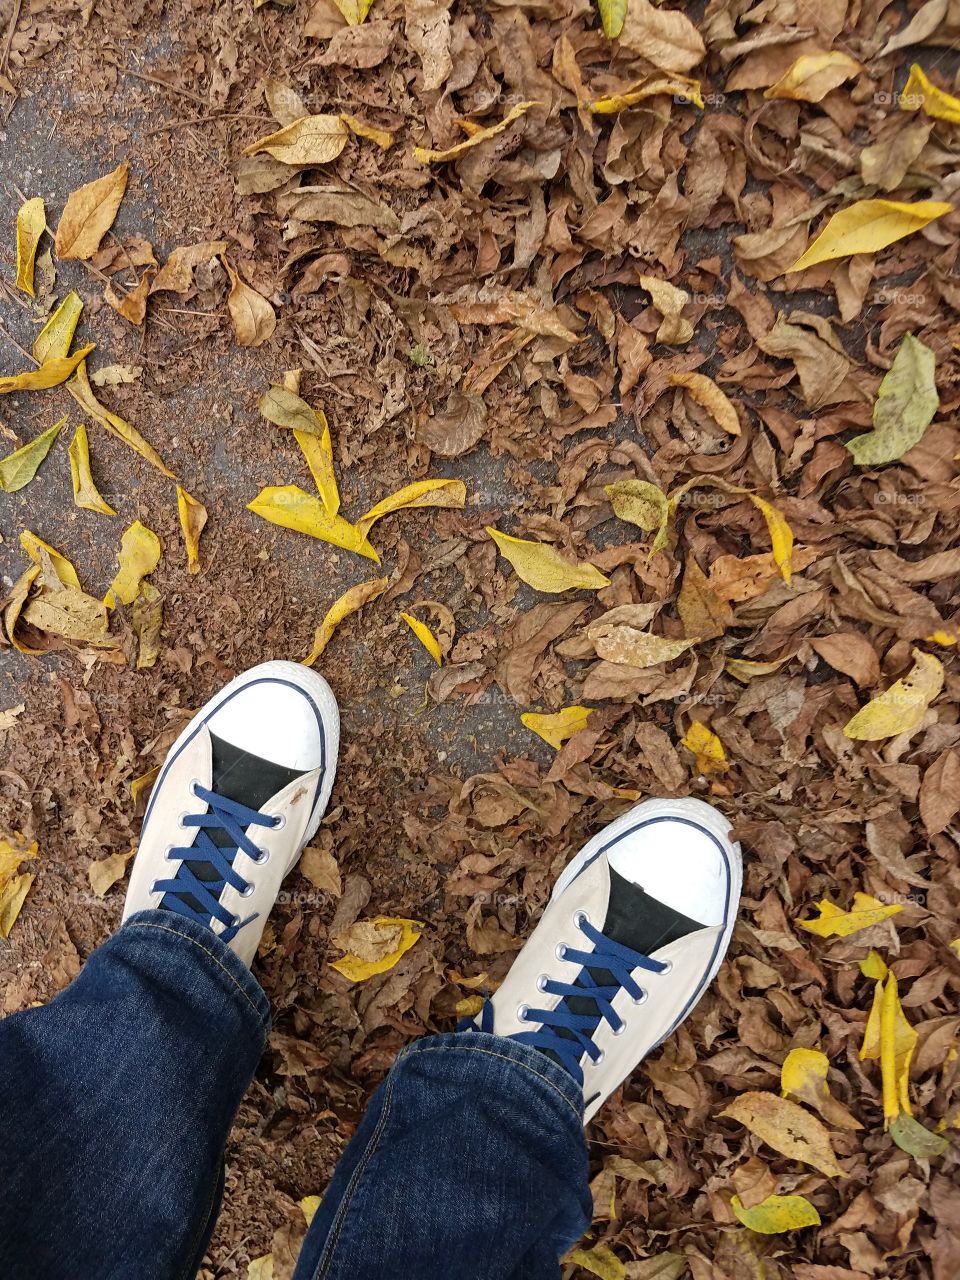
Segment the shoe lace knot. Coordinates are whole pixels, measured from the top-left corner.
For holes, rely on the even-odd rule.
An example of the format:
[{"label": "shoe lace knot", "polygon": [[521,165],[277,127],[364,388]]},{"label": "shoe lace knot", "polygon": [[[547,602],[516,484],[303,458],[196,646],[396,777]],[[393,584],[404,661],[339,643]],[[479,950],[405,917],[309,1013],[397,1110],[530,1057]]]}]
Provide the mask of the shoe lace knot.
[{"label": "shoe lace knot", "polygon": [[163,894],[161,905],[206,926],[216,921],[225,926],[219,935],[224,942],[230,942],[242,928],[256,917],[256,913],[242,919],[225,908],[220,899],[228,885],[246,897],[253,889],[252,883],[239,874],[232,863],[240,849],[257,863],[263,863],[269,855],[252,841],[247,832],[250,827],[277,828],[283,819],[262,813],[194,782],[190,792],[208,806],[204,812],[183,815],[180,820],[181,827],[198,829],[192,845],[168,846],[165,857],[171,862],[178,864],[171,878],[154,881],[151,892]]}]

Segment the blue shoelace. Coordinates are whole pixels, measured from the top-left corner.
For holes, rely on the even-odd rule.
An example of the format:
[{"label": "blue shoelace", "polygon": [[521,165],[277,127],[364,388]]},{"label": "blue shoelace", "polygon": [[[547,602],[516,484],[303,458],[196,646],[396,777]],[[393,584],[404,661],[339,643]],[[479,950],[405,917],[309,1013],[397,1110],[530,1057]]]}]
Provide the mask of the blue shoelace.
[{"label": "blue shoelace", "polygon": [[[539,1024],[535,1030],[512,1035],[512,1039],[553,1055],[582,1086],[583,1078],[580,1060],[585,1053],[595,1063],[603,1054],[592,1038],[601,1020],[605,1020],[617,1035],[625,1024],[611,1003],[623,988],[638,1005],[645,1001],[646,994],[633,978],[633,971],[639,968],[657,974],[667,973],[671,966],[635,951],[609,937],[590,923],[583,912],[578,912],[573,921],[592,944],[592,950],[577,950],[561,944],[558,953],[561,958],[583,965],[574,982],[566,983],[542,977],[537,989],[562,998],[552,1011],[522,1006],[517,1015],[521,1021]],[[481,1031],[492,1032],[494,1028],[493,1008],[488,1000],[481,1012]],[[576,1013],[566,1003],[571,999],[594,1002],[594,1013]]]},{"label": "blue shoelace", "polygon": [[[226,926],[219,936],[228,943],[256,914],[242,920],[224,908],[218,899],[228,885],[242,894],[248,894],[252,887],[232,866],[237,851],[241,849],[257,863],[265,862],[268,855],[250,840],[245,829],[250,826],[274,828],[281,824],[281,819],[268,816],[194,783],[191,792],[208,805],[208,812],[183,816],[181,826],[200,829],[192,846],[169,848],[166,854],[167,859],[181,864],[172,878],[155,882],[151,891],[164,893],[162,906],[206,926],[215,920]],[[190,864],[205,864],[214,870],[215,879],[199,879]],[[209,835],[211,831],[225,831],[228,841],[225,845],[216,845]]]}]

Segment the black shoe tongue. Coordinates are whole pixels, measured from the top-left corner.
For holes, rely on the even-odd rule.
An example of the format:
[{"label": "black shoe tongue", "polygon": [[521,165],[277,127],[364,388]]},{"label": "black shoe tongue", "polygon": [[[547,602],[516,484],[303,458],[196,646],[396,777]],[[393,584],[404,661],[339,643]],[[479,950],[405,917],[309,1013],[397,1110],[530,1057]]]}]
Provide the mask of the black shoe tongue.
[{"label": "black shoe tongue", "polygon": [[[212,760],[211,789],[219,795],[243,804],[257,811],[273,796],[301,775],[302,771],[286,767],[259,757],[210,733]],[[191,863],[191,869],[198,880],[208,882],[221,879],[211,862]],[[225,829],[215,829],[208,832],[211,842],[221,848],[237,851]],[[183,895],[182,900],[194,910],[201,910],[200,904],[190,895]]]}]

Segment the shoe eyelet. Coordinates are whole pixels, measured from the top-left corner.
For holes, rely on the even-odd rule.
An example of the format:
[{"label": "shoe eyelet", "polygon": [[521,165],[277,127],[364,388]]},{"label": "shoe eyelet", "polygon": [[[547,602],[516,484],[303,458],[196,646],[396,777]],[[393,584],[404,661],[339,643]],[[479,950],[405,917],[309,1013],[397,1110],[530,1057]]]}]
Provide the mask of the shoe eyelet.
[{"label": "shoe eyelet", "polygon": [[672,960],[663,961],[664,966],[660,971],[660,976],[668,976],[672,972],[673,966]]},{"label": "shoe eyelet", "polygon": [[548,975],[542,974],[537,977],[537,989],[542,992],[546,991],[546,985],[548,981]]},{"label": "shoe eyelet", "polygon": [[577,910],[572,917],[574,925],[581,930],[584,923],[590,923],[589,918],[586,912],[581,910]]},{"label": "shoe eyelet", "polygon": [[612,1028],[612,1033],[614,1036],[618,1036],[622,1034],[626,1029],[626,1022],[622,1020],[618,1028]]},{"label": "shoe eyelet", "polygon": [[518,1022],[525,1022],[529,1013],[529,1006],[525,1004],[520,1004],[517,1009],[516,1015]]},{"label": "shoe eyelet", "polygon": [[565,943],[560,943],[556,945],[555,954],[557,959],[562,961],[566,959],[567,949]]},{"label": "shoe eyelet", "polygon": [[646,990],[641,989],[639,997],[631,997],[633,1004],[637,1006],[644,1004],[648,998],[648,994]]},{"label": "shoe eyelet", "polygon": [[269,861],[270,854],[269,850],[260,849],[258,855],[252,859],[256,865],[261,865]]},{"label": "shoe eyelet", "polygon": [[177,826],[181,829],[185,829],[186,825],[184,820],[191,815],[187,812],[182,812],[179,816],[177,823]]},{"label": "shoe eyelet", "polygon": [[277,830],[283,829],[286,824],[286,819],[285,815],[275,815],[272,824],[272,829]]},{"label": "shoe eyelet", "polygon": [[200,798],[197,793],[197,789],[201,784],[198,778],[193,778],[189,785],[189,790],[190,794],[199,799]]},{"label": "shoe eyelet", "polygon": [[163,856],[164,860],[169,861],[177,861],[178,859],[171,858],[171,854],[173,853],[175,846],[170,845],[165,848]]},{"label": "shoe eyelet", "polygon": [[599,1066],[603,1062],[605,1055],[604,1051],[600,1050],[599,1054],[596,1058],[591,1060],[593,1066]]},{"label": "shoe eyelet", "polygon": [[248,883],[244,889],[240,891],[240,897],[247,898],[253,894],[255,886],[251,883]]},{"label": "shoe eyelet", "polygon": [[235,914],[231,914],[231,919],[229,923],[225,928],[230,929],[236,927],[240,922],[240,916]]}]

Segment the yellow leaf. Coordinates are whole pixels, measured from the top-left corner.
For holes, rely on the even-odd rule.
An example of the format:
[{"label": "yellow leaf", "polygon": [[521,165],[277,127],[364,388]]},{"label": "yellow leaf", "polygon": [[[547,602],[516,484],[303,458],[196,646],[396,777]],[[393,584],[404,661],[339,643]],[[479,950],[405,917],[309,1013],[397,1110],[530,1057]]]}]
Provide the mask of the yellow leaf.
[{"label": "yellow leaf", "polygon": [[309,404],[291,390],[281,385],[273,385],[259,400],[259,409],[262,416],[275,425],[300,431],[304,433],[320,436],[326,424],[325,416],[313,410]]},{"label": "yellow leaf", "polygon": [[675,510],[682,497],[691,489],[702,485],[719,488],[727,493],[746,496],[763,514],[770,535],[774,560],[786,583],[790,585],[792,573],[791,565],[794,538],[790,525],[775,506],[746,488],[731,484],[718,477],[698,476],[688,481],[669,494],[670,507]]},{"label": "yellow leaf", "polygon": [[596,0],[604,33],[609,39],[615,39],[620,36],[625,22],[628,4],[628,0]]},{"label": "yellow leaf", "polygon": [[10,880],[0,890],[0,938],[7,939],[19,914],[28,891],[36,876],[30,873],[25,873]]},{"label": "yellow leaf", "polygon": [[0,490],[7,492],[15,492],[26,486],[34,477],[67,419],[65,416],[24,446],[16,450],[0,460]]},{"label": "yellow leaf", "polygon": [[98,248],[103,237],[112,225],[125,192],[130,167],[124,162],[110,173],[72,192],[68,198],[56,232],[55,245],[57,256],[62,260],[91,258]]},{"label": "yellow leaf", "polygon": [[474,147],[501,133],[532,107],[540,104],[534,101],[523,101],[515,105],[501,121],[491,126],[478,128],[464,141],[444,150],[435,150],[417,146],[413,148],[413,155],[416,160],[425,163],[436,163],[458,158]]},{"label": "yellow leaf", "polygon": [[383,150],[388,150],[395,142],[393,133],[369,124],[355,116],[348,113],[341,113],[340,118],[355,135],[372,141]]},{"label": "yellow leaf", "polygon": [[421,922],[402,918],[379,917],[369,921],[360,921],[330,938],[333,945],[346,951],[345,955],[330,966],[353,982],[359,982],[392,969],[401,958],[419,939],[424,926]]},{"label": "yellow leaf", "polygon": [[464,998],[458,1001],[455,1006],[455,1014],[458,1019],[476,1017],[481,1011],[486,1002],[485,997],[478,995],[472,995]]},{"label": "yellow leaf", "polygon": [[663,318],[656,335],[656,341],[670,345],[685,345],[693,335],[693,325],[681,315],[683,307],[690,301],[689,294],[669,282],[653,276],[638,273],[638,280],[641,287],[650,293],[655,307]]},{"label": "yellow leaf", "polygon": [[273,1254],[267,1254],[251,1260],[248,1266],[247,1275],[247,1280],[274,1280]]},{"label": "yellow leaf", "polygon": [[380,557],[367,539],[365,532],[359,525],[353,525],[338,515],[330,516],[321,501],[294,485],[265,487],[248,506],[251,511],[274,524],[315,537],[358,554],[379,563]]},{"label": "yellow leaf", "polygon": [[96,861],[91,862],[88,868],[88,877],[93,892],[99,897],[104,897],[110,888],[122,878],[125,872],[127,864],[137,850],[133,848],[125,852],[118,852]]},{"label": "yellow leaf", "polygon": [[587,727],[588,720],[593,708],[573,704],[554,714],[522,713],[520,719],[525,726],[540,737],[557,751],[566,740]]},{"label": "yellow leaf", "polygon": [[950,948],[959,959],[960,957],[960,937],[953,940],[948,944]]},{"label": "yellow leaf", "polygon": [[859,968],[864,976],[875,979],[885,979],[888,971],[887,965],[882,958],[875,950],[871,949],[866,957],[859,962]]},{"label": "yellow leaf", "polygon": [[647,532],[657,531],[650,548],[651,556],[666,545],[670,505],[664,492],[656,484],[636,479],[626,479],[604,487],[617,518],[633,524]]},{"label": "yellow leaf", "polygon": [[104,648],[116,648],[119,642],[108,634],[108,613],[105,604],[79,589],[66,588],[58,591],[44,591],[29,602],[23,611],[24,620],[41,631]]},{"label": "yellow leaf", "polygon": [[261,345],[271,337],[276,327],[276,316],[270,303],[258,292],[241,280],[226,257],[221,256],[222,261],[231,283],[231,287],[227,302],[238,344],[247,347],[255,347]]},{"label": "yellow leaf", "polygon": [[366,535],[373,524],[382,517],[400,510],[425,507],[452,508],[463,508],[466,500],[466,488],[462,481],[455,479],[428,479],[409,484],[377,503],[357,520],[357,527]]},{"label": "yellow leaf", "polygon": [[677,75],[666,79],[660,78],[639,81],[632,86],[617,93],[602,96],[587,103],[587,109],[594,114],[611,114],[618,113],[654,96],[667,95],[671,97],[684,99],[701,109],[705,108],[702,97],[700,81]]},{"label": "yellow leaf", "polygon": [[645,668],[673,660],[691,648],[697,642],[695,638],[670,638],[641,630],[628,624],[607,624],[602,618],[587,628],[587,636],[593,643],[597,655],[606,661],[638,668]]},{"label": "yellow leaf", "polygon": [[846,80],[864,70],[863,65],[847,54],[839,51],[805,54],[799,57],[778,81],[765,90],[764,97],[770,99],[787,99],[817,103]]},{"label": "yellow leaf", "polygon": [[31,590],[39,578],[41,570],[38,564],[34,564],[25,571],[14,585],[8,596],[3,615],[4,629],[9,640],[18,651],[29,654],[40,652],[24,644],[16,635],[16,625],[29,596]]},{"label": "yellow leaf", "polygon": [[310,1226],[317,1211],[322,1201],[322,1197],[317,1195],[305,1196],[299,1201],[299,1205],[306,1221],[306,1226]]},{"label": "yellow leaf", "polygon": [[429,627],[420,620],[405,612],[400,612],[400,617],[406,622],[423,646],[438,665],[442,665],[442,653],[439,642]]},{"label": "yellow leaf", "polygon": [[918,1037],[904,1015],[899,999],[897,979],[891,971],[884,980],[878,980],[875,987],[873,1003],[859,1054],[860,1060],[880,1060],[883,1106],[886,1128],[902,1112],[911,1115],[909,1096],[909,1068]]},{"label": "yellow leaf", "polygon": [[337,158],[345,146],[350,131],[338,115],[319,114],[304,116],[275,132],[266,136],[244,149],[243,155],[251,155],[266,152],[282,163],[295,166],[310,166],[324,164]]},{"label": "yellow leaf", "polygon": [[751,1231],[767,1235],[781,1233],[820,1224],[821,1220],[818,1211],[808,1199],[799,1195],[770,1195],[760,1203],[748,1209],[743,1206],[739,1196],[734,1195],[731,1200],[731,1206],[737,1219]]},{"label": "yellow leaf", "polygon": [[787,271],[794,272],[848,255],[863,253],[875,253],[887,246],[920,230],[934,220],[951,212],[953,207],[948,203],[935,201],[903,202],[879,199],[857,201],[833,215],[822,231],[804,253]]},{"label": "yellow leaf", "polygon": [[720,1115],[737,1120],[769,1146],[790,1159],[802,1161],[828,1176],[844,1176],[833,1151],[828,1131],[820,1120],[795,1103],[771,1093],[757,1091],[740,1094]]},{"label": "yellow leaf", "polygon": [[729,765],[722,742],[716,734],[700,721],[694,720],[680,742],[694,755],[696,767],[700,773],[705,774],[727,772]]},{"label": "yellow leaf", "polygon": [[913,111],[920,107],[929,117],[953,124],[960,124],[960,99],[936,87],[928,78],[918,64],[912,64],[906,84],[898,98],[901,110]]},{"label": "yellow leaf", "polygon": [[496,543],[501,553],[510,563],[520,579],[540,592],[557,593],[576,588],[597,590],[608,585],[611,581],[590,562],[570,562],[550,545],[507,535],[487,526],[486,531]]},{"label": "yellow leaf", "polygon": [[199,540],[208,518],[207,510],[201,502],[193,497],[178,484],[177,489],[178,514],[187,552],[189,573],[198,573],[200,568],[199,551]]},{"label": "yellow leaf", "polygon": [[62,586],[80,590],[81,586],[76,570],[70,561],[57,550],[28,530],[24,530],[20,536],[21,546],[40,569],[44,569],[44,556],[48,557]]},{"label": "yellow leaf", "polygon": [[319,437],[311,432],[294,430],[293,434],[306,460],[327,513],[332,517],[338,514],[340,506],[340,497],[334,468],[331,436],[329,427],[324,417],[322,432]]},{"label": "yellow leaf", "polygon": [[625,1266],[609,1247],[599,1243],[593,1249],[575,1248],[568,1256],[568,1261],[581,1267],[603,1280],[624,1280],[627,1274]]},{"label": "yellow leaf", "polygon": [[858,891],[854,895],[854,903],[850,911],[844,911],[825,899],[816,904],[820,914],[812,920],[796,921],[799,926],[823,938],[835,936],[844,938],[877,924],[901,911],[903,906],[895,904],[885,905],[870,895]]},{"label": "yellow leaf", "polygon": [[348,616],[358,611],[365,604],[380,596],[388,585],[389,579],[385,577],[364,582],[349,589],[340,596],[328,610],[320,625],[316,628],[312,647],[308,656],[303,659],[303,664],[312,667],[324,651],[339,624]]},{"label": "yellow leaf", "polygon": [[843,734],[850,739],[873,741],[911,731],[919,726],[929,705],[940,694],[944,679],[944,669],[938,658],[913,648],[914,665],[909,673],[860,709],[843,728]]},{"label": "yellow leaf", "polygon": [[36,361],[41,365],[51,357],[67,357],[83,307],[83,303],[76,292],[70,292],[56,309],[38,335],[32,347],[32,353]]},{"label": "yellow leaf", "polygon": [[856,1130],[862,1127],[844,1106],[831,1095],[827,1081],[829,1062],[825,1054],[820,1051],[797,1047],[789,1052],[781,1067],[781,1088],[783,1096],[793,1095],[796,1099],[812,1107],[833,1127]]},{"label": "yellow leaf", "polygon": [[10,376],[0,377],[0,394],[47,389],[61,384],[67,381],[86,357],[94,348],[96,344],[89,344],[68,357],[54,356],[44,361],[37,369]]},{"label": "yellow leaf", "polygon": [[372,6],[373,0],[334,0],[337,7],[350,26],[362,25]]},{"label": "yellow leaf", "polygon": [[125,443],[169,478],[174,478],[172,473],[159,455],[133,426],[103,406],[94,394],[87,375],[85,364],[81,363],[66,388],[81,407],[98,423]]},{"label": "yellow leaf", "polygon": [[130,791],[133,804],[136,805],[141,794],[146,790],[150,788],[160,772],[160,765],[150,769],[143,774],[132,780],[130,784]]},{"label": "yellow leaf", "polygon": [[37,841],[28,842],[21,833],[15,832],[12,838],[0,836],[0,889],[4,888],[18,871],[23,861],[37,857],[38,851]]},{"label": "yellow leaf", "polygon": [[126,529],[122,536],[118,559],[119,569],[103,602],[110,608],[114,608],[118,600],[127,605],[132,604],[138,594],[143,578],[157,568],[161,555],[161,544],[157,535],[138,520]]},{"label": "yellow leaf", "polygon": [[740,435],[741,427],[735,406],[714,381],[705,375],[693,372],[669,374],[667,381],[670,385],[684,387],[695,400],[708,410],[722,428],[732,435]]},{"label": "yellow leaf", "polygon": [[137,670],[154,667],[161,650],[161,631],[163,618],[162,609],[163,599],[159,591],[150,582],[143,580],[132,606],[132,619],[134,630],[138,641]]},{"label": "yellow leaf", "polygon": [[68,455],[70,463],[75,504],[79,507],[111,516],[116,515],[115,510],[105,501],[95,485],[90,468],[89,449],[86,427],[80,423],[68,448]]},{"label": "yellow leaf", "polygon": [[36,197],[26,201],[18,211],[16,227],[16,287],[31,296],[35,296],[34,281],[34,267],[37,248],[46,226],[45,208],[43,198]]}]

